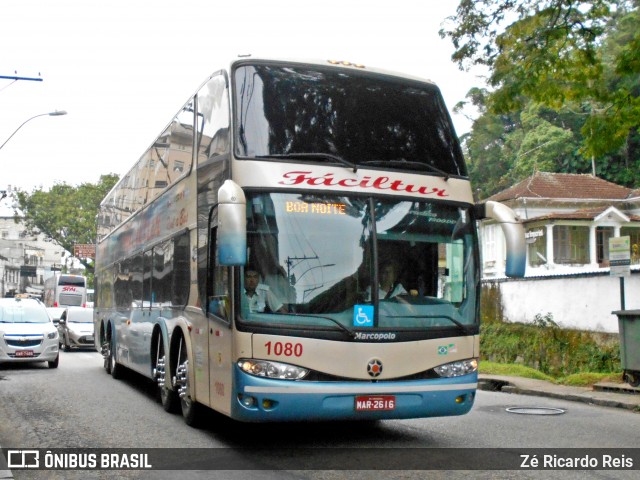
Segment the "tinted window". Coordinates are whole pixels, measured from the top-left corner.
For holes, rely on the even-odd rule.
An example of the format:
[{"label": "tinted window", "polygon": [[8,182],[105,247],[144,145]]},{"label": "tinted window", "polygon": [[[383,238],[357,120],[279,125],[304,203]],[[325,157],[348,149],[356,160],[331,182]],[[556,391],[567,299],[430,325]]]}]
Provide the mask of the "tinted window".
[{"label": "tinted window", "polygon": [[98,237],[100,240],[118,225],[155,198],[169,186],[190,172],[192,160],[194,131],[194,115],[193,100],[190,100],[176,115],[171,122],[130,170],[117,184],[101,204],[98,216]]},{"label": "tinted window", "polygon": [[153,250],[153,258],[152,285],[153,294],[152,296],[154,304],[160,304],[162,305],[171,304],[171,294],[173,270],[173,242],[169,241],[157,246]]},{"label": "tinted window", "polygon": [[85,278],[81,276],[77,276],[61,275],[59,279],[58,285],[64,286],[68,286],[85,287]]},{"label": "tinted window", "polygon": [[235,116],[236,154],[242,157],[276,156],[291,156],[298,154],[333,154],[358,165],[421,171],[429,171],[429,167],[435,167],[449,174],[467,176],[463,158],[449,115],[438,88],[430,83],[407,80],[398,77],[368,74],[362,70],[258,64],[238,67],[235,71]]},{"label": "tinted window", "polygon": [[173,305],[183,306],[187,304],[190,285],[190,267],[189,244],[189,237],[186,233],[174,240],[174,248],[173,246],[174,256],[173,274],[172,281],[173,283],[171,300]]}]

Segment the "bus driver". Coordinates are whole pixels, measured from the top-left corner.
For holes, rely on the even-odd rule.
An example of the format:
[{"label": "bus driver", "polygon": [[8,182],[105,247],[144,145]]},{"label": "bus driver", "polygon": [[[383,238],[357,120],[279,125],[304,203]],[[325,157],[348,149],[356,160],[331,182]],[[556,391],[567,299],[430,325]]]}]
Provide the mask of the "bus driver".
[{"label": "bus driver", "polygon": [[[398,279],[399,270],[400,270],[398,263],[394,261],[387,261],[381,264],[379,272],[379,300],[391,299],[399,295],[405,295],[408,293]],[[367,301],[371,301],[371,287],[367,287]]]},{"label": "bus driver", "polygon": [[260,283],[260,276],[257,270],[253,267],[247,266],[244,272],[244,296],[248,304],[250,313],[268,312],[287,313],[287,311],[282,303],[270,289],[267,285]]}]

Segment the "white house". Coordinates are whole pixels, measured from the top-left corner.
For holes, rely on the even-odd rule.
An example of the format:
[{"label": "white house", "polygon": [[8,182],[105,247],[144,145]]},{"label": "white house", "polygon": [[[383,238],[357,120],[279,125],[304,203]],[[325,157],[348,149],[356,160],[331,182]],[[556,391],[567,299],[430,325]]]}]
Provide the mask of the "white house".
[{"label": "white house", "polygon": [[52,272],[52,267],[59,266],[66,263],[68,267],[74,266],[75,262],[70,253],[41,233],[36,235],[28,234],[24,224],[20,222],[15,223],[11,196],[8,195],[0,201],[0,297],[8,296],[20,293],[42,294],[44,287],[44,281]]},{"label": "white house", "polygon": [[[504,315],[509,321],[531,322],[537,314],[544,315],[551,314],[555,322],[566,328],[612,332],[618,332],[617,316],[611,313],[621,309],[623,290],[625,309],[640,309],[640,190],[634,190],[588,175],[537,172],[519,183],[488,198],[509,205],[524,222],[527,242],[527,266],[525,279],[511,279],[504,276],[505,256],[504,240],[499,226],[490,220],[483,220],[480,225],[483,283],[499,288]],[[631,274],[621,282],[620,278],[611,276],[609,265],[609,238],[629,235],[631,246]]]}]

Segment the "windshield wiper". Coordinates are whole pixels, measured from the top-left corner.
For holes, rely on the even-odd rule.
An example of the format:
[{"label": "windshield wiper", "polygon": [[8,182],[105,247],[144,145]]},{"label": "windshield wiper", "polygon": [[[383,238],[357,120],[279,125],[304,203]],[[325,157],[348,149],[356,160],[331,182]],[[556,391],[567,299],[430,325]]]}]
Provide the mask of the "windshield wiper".
[{"label": "windshield wiper", "polygon": [[356,334],[334,318],[322,315],[310,314],[305,314],[291,313],[287,315],[303,317],[322,318],[330,321],[337,325],[341,330],[348,334],[350,338],[355,338]]},{"label": "windshield wiper", "polygon": [[255,158],[274,158],[297,159],[324,159],[336,161],[336,162],[349,167],[352,168],[354,173],[358,172],[357,171],[358,165],[347,160],[337,155],[328,153],[316,153],[297,153],[279,154],[259,155]]},{"label": "windshield wiper", "polygon": [[406,166],[419,167],[442,175],[446,182],[450,176],[450,174],[430,164],[416,161],[410,161],[403,159],[397,159],[395,160],[371,160],[365,161],[360,163],[360,165],[374,165],[385,166],[389,165],[398,166]]}]

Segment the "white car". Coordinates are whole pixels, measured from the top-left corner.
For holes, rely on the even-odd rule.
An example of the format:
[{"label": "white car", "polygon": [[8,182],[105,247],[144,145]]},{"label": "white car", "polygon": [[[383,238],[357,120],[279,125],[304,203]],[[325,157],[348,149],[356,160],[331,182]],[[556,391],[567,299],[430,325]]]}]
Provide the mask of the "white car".
[{"label": "white car", "polygon": [[[63,307],[46,307],[47,311],[55,326],[58,327],[60,317],[65,310],[67,308]],[[59,333],[60,335],[60,328],[58,328]]]},{"label": "white car", "polygon": [[93,308],[75,307],[69,307],[61,314],[58,324],[58,328],[60,335],[59,343],[65,351],[69,351],[71,347],[95,349],[94,338]]},{"label": "white car", "polygon": [[39,300],[20,296],[13,298],[0,298],[0,363],[42,362],[47,361],[49,368],[57,368],[59,360],[58,332],[49,315],[43,303]]}]

